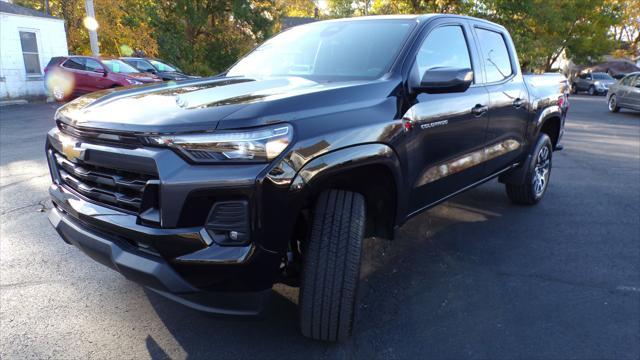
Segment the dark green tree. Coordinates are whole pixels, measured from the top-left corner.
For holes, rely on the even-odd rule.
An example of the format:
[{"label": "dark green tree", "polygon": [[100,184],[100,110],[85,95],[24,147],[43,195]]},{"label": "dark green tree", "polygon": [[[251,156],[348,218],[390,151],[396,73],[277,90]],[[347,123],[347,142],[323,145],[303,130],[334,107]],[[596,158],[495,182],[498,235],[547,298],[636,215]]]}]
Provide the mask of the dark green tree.
[{"label": "dark green tree", "polygon": [[158,3],[157,7],[151,15],[160,56],[190,72],[201,74],[209,74],[221,72],[234,62],[242,55],[273,34],[280,16],[274,0],[253,1],[243,0],[228,1],[210,0],[164,0]]}]

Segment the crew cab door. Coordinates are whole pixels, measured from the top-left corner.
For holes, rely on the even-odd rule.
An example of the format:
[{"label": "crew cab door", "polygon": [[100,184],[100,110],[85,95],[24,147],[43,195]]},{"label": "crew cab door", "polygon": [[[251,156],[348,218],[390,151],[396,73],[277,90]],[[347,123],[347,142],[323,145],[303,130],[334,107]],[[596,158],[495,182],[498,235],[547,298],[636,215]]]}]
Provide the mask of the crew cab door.
[{"label": "crew cab door", "polygon": [[86,86],[88,90],[97,90],[106,89],[112,86],[113,82],[106,77],[107,69],[102,66],[99,62],[93,59],[86,58],[85,67],[87,71],[86,75],[87,79],[87,83]]},{"label": "crew cab door", "polygon": [[[410,107],[404,116],[407,129],[407,155],[412,194],[409,207],[411,212],[415,212],[447,197],[473,184],[482,178],[482,167],[480,161],[482,156],[485,134],[488,118],[488,95],[484,87],[473,84],[465,91],[445,93],[413,93],[409,95]],[[410,57],[409,78],[409,86],[419,80],[428,69],[445,68],[472,69],[475,77],[480,66],[476,59],[473,39],[466,21],[455,19],[443,19],[429,24],[423,31],[421,39]]]},{"label": "crew cab door", "polygon": [[525,136],[530,117],[528,91],[519,68],[513,45],[508,34],[504,29],[483,24],[475,24],[474,30],[482,60],[484,72],[484,81],[483,86],[487,89],[489,96],[489,120],[486,133],[486,143],[484,176],[487,177],[519,161],[523,151],[527,146]]},{"label": "crew cab door", "polygon": [[627,102],[627,106],[640,111],[640,75],[636,75],[631,84],[629,91]]},{"label": "crew cab door", "polygon": [[[616,92],[617,101],[619,106],[627,106],[631,107],[635,104],[636,106],[640,106],[640,98],[638,98],[638,94],[640,94],[640,88],[635,87],[638,82],[639,76],[637,75],[630,75],[621,80],[621,81]],[[634,100],[634,90],[636,97]]]},{"label": "crew cab door", "polygon": [[86,72],[85,63],[85,59],[81,57],[69,57],[62,65],[73,77],[73,92],[76,93],[76,92],[83,93],[89,90],[86,89],[87,83],[87,79],[85,79]]}]

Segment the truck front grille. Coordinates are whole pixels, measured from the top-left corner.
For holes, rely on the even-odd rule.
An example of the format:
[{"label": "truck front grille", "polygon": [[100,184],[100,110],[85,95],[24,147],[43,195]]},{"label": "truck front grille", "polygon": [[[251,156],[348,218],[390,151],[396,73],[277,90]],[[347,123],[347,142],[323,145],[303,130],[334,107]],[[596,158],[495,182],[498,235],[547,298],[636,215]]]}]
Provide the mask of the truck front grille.
[{"label": "truck front grille", "polygon": [[[64,185],[91,200],[124,210],[137,213],[141,211],[146,187],[150,182],[157,184],[157,177],[145,174],[139,174],[117,169],[101,167],[86,163],[77,159],[73,161],[68,160],[63,154],[53,151],[53,155],[60,178]],[[148,188],[157,191],[157,186],[150,187]],[[157,198],[156,194],[146,196]]]}]

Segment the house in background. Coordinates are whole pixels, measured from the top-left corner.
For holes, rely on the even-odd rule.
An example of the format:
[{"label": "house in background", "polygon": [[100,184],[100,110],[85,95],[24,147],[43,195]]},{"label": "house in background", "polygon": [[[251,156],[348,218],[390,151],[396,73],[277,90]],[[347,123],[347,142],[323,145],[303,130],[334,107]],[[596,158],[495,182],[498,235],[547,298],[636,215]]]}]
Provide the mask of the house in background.
[{"label": "house in background", "polygon": [[43,70],[52,57],[68,55],[65,27],[64,20],[41,12],[16,5],[7,0],[0,0],[0,99],[17,98],[40,96],[45,94]]}]

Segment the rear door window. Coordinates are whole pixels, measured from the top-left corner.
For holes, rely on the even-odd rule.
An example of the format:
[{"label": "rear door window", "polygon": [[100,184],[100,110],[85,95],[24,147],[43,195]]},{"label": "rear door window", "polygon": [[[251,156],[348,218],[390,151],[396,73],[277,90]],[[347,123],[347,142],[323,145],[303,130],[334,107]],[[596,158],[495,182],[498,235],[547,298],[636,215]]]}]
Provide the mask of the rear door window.
[{"label": "rear door window", "polygon": [[104,71],[104,69],[96,60],[90,59],[86,59],[85,66],[87,71]]},{"label": "rear door window", "polygon": [[632,84],[635,76],[631,75],[626,77],[621,81],[622,85],[627,86],[633,86]]},{"label": "rear door window", "polygon": [[84,63],[84,59],[80,58],[70,58],[62,65],[65,67],[70,69],[79,70],[86,70]]},{"label": "rear door window", "polygon": [[510,55],[504,38],[502,34],[498,32],[480,28],[476,28],[476,32],[479,40],[484,64],[487,81],[488,83],[501,81],[509,77],[514,73],[512,67]]}]

